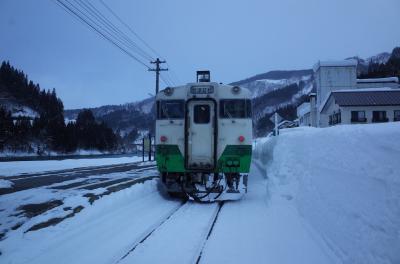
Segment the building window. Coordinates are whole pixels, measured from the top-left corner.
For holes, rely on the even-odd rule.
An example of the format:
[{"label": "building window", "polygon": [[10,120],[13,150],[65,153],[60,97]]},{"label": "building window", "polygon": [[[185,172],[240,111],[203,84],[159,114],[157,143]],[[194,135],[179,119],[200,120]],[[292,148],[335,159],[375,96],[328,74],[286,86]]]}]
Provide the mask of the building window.
[{"label": "building window", "polygon": [[373,111],[373,117],[372,122],[388,122],[388,118],[386,116],[386,111]]},{"label": "building window", "polygon": [[400,121],[400,110],[394,110],[394,121]]},{"label": "building window", "polygon": [[341,114],[340,109],[338,113],[336,113],[334,112],[333,114],[329,116],[329,125],[331,125],[340,124],[341,122]]},{"label": "building window", "polygon": [[366,122],[367,120],[365,116],[365,111],[351,111],[351,122],[354,123]]}]

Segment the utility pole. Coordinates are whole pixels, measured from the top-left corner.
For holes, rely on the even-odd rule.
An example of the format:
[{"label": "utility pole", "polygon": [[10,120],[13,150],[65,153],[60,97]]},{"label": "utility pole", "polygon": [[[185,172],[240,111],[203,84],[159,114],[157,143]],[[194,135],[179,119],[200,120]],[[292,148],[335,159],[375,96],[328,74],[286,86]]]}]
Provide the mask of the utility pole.
[{"label": "utility pole", "polygon": [[168,71],[168,68],[160,68],[160,64],[165,63],[167,62],[165,60],[161,62],[159,58],[158,57],[155,61],[151,61],[152,64],[156,64],[156,68],[154,69],[149,69],[149,71],[155,71],[156,73],[156,96],[159,91],[159,77],[160,71]]}]

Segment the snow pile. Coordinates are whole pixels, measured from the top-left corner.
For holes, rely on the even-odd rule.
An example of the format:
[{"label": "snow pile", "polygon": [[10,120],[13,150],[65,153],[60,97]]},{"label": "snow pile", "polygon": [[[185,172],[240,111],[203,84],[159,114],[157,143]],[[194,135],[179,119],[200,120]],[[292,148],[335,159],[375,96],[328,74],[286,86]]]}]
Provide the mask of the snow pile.
[{"label": "snow pile", "polygon": [[267,175],[269,179],[269,192],[273,194],[284,189],[286,194],[293,198],[299,212],[310,225],[323,239],[327,245],[344,263],[400,263],[400,132],[400,123],[389,123],[385,124],[359,125],[345,125],[323,129],[309,128],[299,128],[283,131],[279,137],[268,140],[260,141],[255,147],[255,154],[267,168]]}]

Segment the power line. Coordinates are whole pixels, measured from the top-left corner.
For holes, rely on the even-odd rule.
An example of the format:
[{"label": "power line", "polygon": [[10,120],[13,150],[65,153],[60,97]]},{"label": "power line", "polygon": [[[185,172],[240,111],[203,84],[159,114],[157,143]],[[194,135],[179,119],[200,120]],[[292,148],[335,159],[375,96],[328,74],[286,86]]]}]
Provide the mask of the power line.
[{"label": "power line", "polygon": [[99,0],[102,5],[121,23],[122,24],[133,34],[149,49],[157,56],[162,58],[162,56],[156,51],[142,38],[125,22],[121,19],[121,17],[112,10],[103,0]]},{"label": "power line", "polygon": [[[107,5],[103,0],[99,0],[99,1],[115,18],[123,25],[133,34],[150,50],[154,53],[154,55],[158,56],[159,58],[163,58],[163,56],[162,56],[154,49],[142,38],[136,33],[134,29],[130,26]],[[167,66],[171,72],[171,76],[169,77],[171,80],[176,79],[180,84],[180,81],[178,77],[175,73],[171,68],[167,62],[166,63]],[[173,83],[175,83],[174,80]]]},{"label": "power line", "polygon": [[121,39],[125,41],[125,45],[133,49],[134,50],[145,59],[148,60],[153,60],[153,57],[146,52],[142,49],[131,39],[124,32],[119,29],[106,17],[92,4],[88,1],[79,0],[75,0],[75,3],[76,2],[87,11],[99,22],[110,29],[112,31]]},{"label": "power line", "polygon": [[[60,0],[53,0],[55,1],[64,8],[62,9],[70,11],[67,13],[77,18],[86,25],[92,30],[93,30],[103,38],[108,41],[115,46],[121,51],[142,65],[148,69],[150,69],[150,67],[134,55],[128,50],[120,45],[118,40],[112,39],[113,38],[112,34],[111,37],[109,33],[96,23],[97,27],[85,19],[85,17],[87,18],[84,13],[77,8],[72,3],[67,0],[64,0],[69,4],[67,4]],[[92,22],[93,22],[93,20],[89,18]],[[104,32],[102,32],[102,28]]]}]

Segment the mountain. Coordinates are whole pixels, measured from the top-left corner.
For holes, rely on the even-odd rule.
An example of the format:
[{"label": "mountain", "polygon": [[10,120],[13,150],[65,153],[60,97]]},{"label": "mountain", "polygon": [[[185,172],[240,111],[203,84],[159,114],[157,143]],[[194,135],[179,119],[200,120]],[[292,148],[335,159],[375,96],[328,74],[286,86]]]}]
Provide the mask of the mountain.
[{"label": "mountain", "polygon": [[383,64],[387,63],[392,54],[387,52],[383,52],[378,54],[364,59],[357,56],[346,58],[346,60],[350,59],[354,59],[358,61],[357,70],[357,74],[360,75],[366,74],[368,71],[369,65],[372,64]]},{"label": "mountain", "polygon": [[[307,95],[313,91],[313,73],[312,69],[306,69],[302,70],[275,70],[255,75],[248,78],[230,83],[232,85],[237,85],[248,89],[252,92],[253,108],[254,131],[256,136],[264,135],[273,128],[273,124],[269,119],[272,114],[276,111],[285,119],[292,120],[296,118],[296,110],[297,106],[307,100]],[[148,98],[142,101],[120,105],[110,105],[90,109],[98,120],[102,120],[116,131],[123,136],[135,129],[144,134],[152,127],[154,98]],[[358,67],[358,74],[361,75],[368,73],[370,64],[374,65],[387,64],[393,53],[384,52],[364,59],[357,56],[346,58],[349,59],[355,59],[359,62]],[[64,114],[67,119],[75,119],[80,109],[73,110],[65,110]]]},{"label": "mountain", "polygon": [[[154,97],[148,98],[141,101],[119,105],[109,105],[93,108],[89,108],[92,112],[96,120],[105,122],[109,126],[121,136],[123,137],[134,130],[138,130],[139,134],[145,134],[152,126],[152,122],[154,119]],[[73,109],[71,110],[65,110],[64,113],[66,120],[76,120],[78,113],[83,109]]]}]

